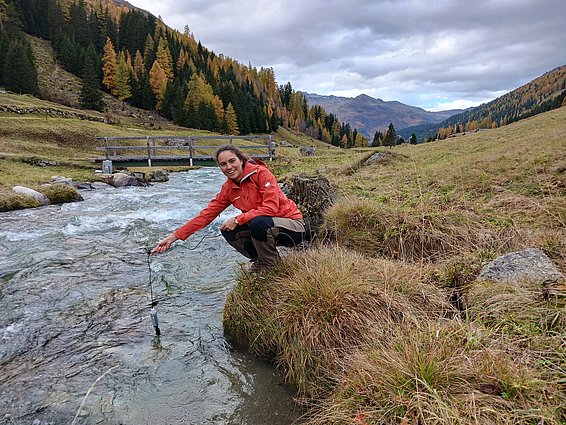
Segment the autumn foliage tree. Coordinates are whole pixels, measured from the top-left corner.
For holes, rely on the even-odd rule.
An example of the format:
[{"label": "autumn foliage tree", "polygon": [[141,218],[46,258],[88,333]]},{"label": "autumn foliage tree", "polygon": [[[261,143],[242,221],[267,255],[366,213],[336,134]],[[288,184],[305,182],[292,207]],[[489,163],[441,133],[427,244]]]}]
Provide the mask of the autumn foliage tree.
[{"label": "autumn foliage tree", "polygon": [[115,94],[116,85],[117,67],[117,58],[113,43],[112,42],[109,37],[108,37],[104,46],[104,54],[102,58],[103,64],[103,69],[102,67],[103,75],[102,82],[107,89],[113,94]]},{"label": "autumn foliage tree", "polygon": [[239,134],[239,130],[237,122],[237,116],[235,111],[231,103],[229,103],[226,109],[223,122],[224,132],[227,134],[235,135]]},{"label": "autumn foliage tree", "polygon": [[161,65],[159,61],[155,60],[150,71],[149,78],[150,85],[156,100],[156,109],[161,110],[167,86],[167,76]]}]

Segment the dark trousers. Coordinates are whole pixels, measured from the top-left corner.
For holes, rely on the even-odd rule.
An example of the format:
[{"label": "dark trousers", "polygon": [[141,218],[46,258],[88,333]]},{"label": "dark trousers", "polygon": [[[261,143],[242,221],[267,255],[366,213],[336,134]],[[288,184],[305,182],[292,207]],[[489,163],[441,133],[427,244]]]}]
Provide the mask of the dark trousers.
[{"label": "dark trousers", "polygon": [[260,245],[274,245],[271,247],[275,250],[275,246],[281,246],[294,247],[303,242],[304,232],[297,232],[281,227],[276,227],[273,218],[268,216],[258,216],[247,223],[238,227],[232,231],[221,231],[222,235],[227,241],[231,245],[248,258],[254,260],[258,258],[258,252],[256,247]]}]

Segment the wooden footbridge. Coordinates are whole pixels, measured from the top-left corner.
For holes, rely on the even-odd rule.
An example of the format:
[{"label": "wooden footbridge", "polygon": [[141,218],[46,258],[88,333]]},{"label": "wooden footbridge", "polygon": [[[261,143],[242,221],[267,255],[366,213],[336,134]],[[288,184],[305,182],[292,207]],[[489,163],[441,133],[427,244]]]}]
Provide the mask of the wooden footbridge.
[{"label": "wooden footbridge", "polygon": [[219,146],[227,144],[233,144],[252,157],[272,160],[275,156],[274,142],[271,135],[250,135],[248,136],[140,136],[118,137],[100,137],[96,139],[104,141],[104,146],[96,147],[97,150],[106,152],[104,156],[95,158],[94,162],[112,161],[113,166],[133,166],[147,163],[149,167],[158,163],[162,165],[204,165],[214,162],[214,153]]}]

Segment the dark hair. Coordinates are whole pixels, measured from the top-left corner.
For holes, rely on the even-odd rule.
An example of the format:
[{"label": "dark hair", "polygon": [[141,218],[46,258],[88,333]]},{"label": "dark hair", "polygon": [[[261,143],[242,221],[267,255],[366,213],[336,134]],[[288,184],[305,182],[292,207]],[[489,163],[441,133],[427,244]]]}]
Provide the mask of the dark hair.
[{"label": "dark hair", "polygon": [[216,151],[215,156],[216,161],[218,164],[218,158],[219,154],[225,151],[229,151],[233,153],[241,160],[245,166],[246,162],[250,160],[250,157],[242,152],[239,148],[233,145],[224,145],[219,147]]}]

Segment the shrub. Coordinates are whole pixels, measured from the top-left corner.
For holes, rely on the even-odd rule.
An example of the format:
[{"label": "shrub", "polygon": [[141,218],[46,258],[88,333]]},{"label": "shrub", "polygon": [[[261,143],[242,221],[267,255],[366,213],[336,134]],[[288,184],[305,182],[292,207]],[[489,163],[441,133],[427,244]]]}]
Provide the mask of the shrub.
[{"label": "shrub", "polygon": [[78,201],[82,200],[82,197],[79,193],[74,187],[64,184],[57,184],[53,185],[49,185],[43,186],[38,190],[50,199],[51,204],[59,204]]},{"label": "shrub", "polygon": [[33,197],[22,194],[10,193],[2,193],[0,196],[0,212],[12,211],[13,210],[29,208],[36,208],[40,206],[39,201]]}]

